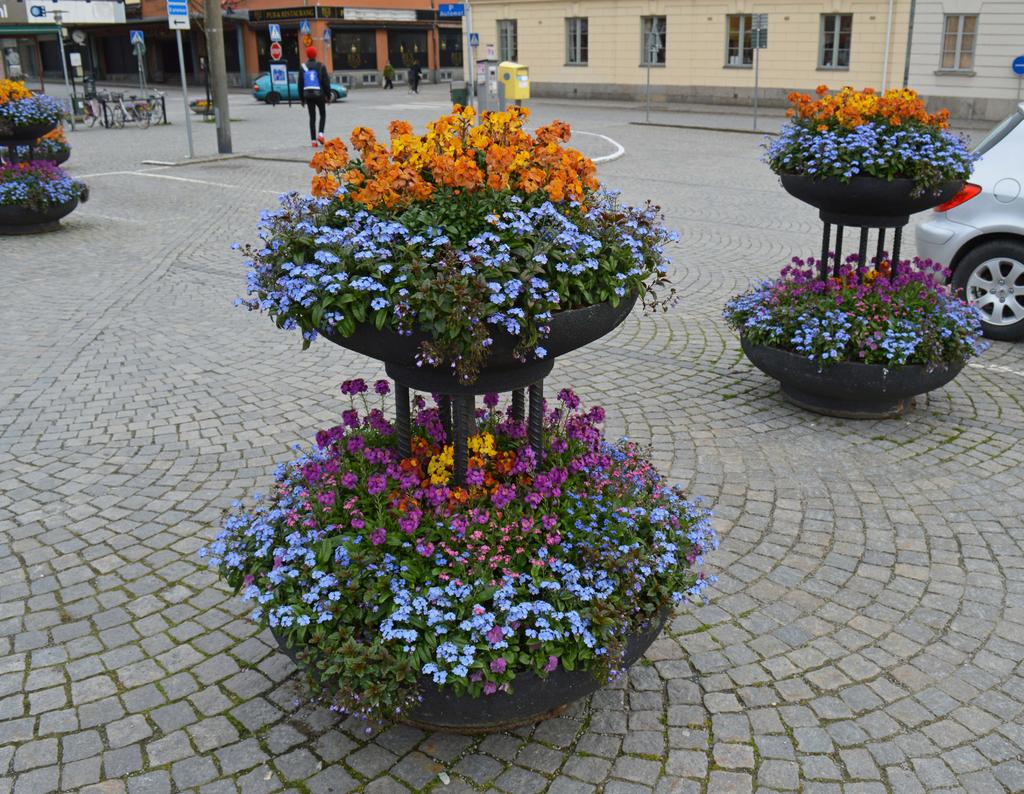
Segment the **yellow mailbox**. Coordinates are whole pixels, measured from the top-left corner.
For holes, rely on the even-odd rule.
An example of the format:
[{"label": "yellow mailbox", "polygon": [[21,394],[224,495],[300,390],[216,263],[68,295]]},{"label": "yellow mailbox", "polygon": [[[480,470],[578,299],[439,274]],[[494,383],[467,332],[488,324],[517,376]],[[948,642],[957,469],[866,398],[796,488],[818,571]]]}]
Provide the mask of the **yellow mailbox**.
[{"label": "yellow mailbox", "polygon": [[530,97],[529,67],[521,64],[507,61],[498,64],[498,79],[499,85],[504,91],[504,102],[519,102]]}]

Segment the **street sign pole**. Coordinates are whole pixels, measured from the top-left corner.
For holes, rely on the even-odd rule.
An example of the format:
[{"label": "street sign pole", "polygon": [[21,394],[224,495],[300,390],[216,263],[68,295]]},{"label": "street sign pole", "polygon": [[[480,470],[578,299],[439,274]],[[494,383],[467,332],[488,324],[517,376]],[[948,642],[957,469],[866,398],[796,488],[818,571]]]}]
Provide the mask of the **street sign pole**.
[{"label": "street sign pole", "polygon": [[753,130],[757,130],[758,119],[759,101],[759,48],[755,46],[754,53],[754,84],[753,107]]},{"label": "street sign pole", "polygon": [[194,158],[194,150],[193,137],[191,125],[191,113],[189,108],[183,48],[181,29],[175,29],[176,37],[183,97],[183,101],[185,116],[188,145],[189,159]]},{"label": "street sign pole", "polygon": [[470,106],[479,109],[476,96],[476,56],[475,49],[471,43],[471,35],[473,31],[471,4],[467,1],[465,4],[465,23],[467,44],[466,51],[469,56],[469,84],[470,88],[468,97]]},{"label": "street sign pole", "polygon": [[75,130],[74,118],[75,114],[74,95],[71,89],[68,72],[63,38],[64,34],[64,30],[62,26],[62,12],[56,10],[53,15],[54,19],[58,26],[58,34],[63,72],[66,88],[72,103],[71,108],[70,120],[71,130]]}]

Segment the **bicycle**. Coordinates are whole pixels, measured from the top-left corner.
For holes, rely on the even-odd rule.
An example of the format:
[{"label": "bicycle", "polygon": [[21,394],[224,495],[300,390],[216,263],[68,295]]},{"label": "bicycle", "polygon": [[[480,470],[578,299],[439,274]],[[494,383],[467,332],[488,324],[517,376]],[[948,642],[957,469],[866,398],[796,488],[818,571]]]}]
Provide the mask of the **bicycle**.
[{"label": "bicycle", "polygon": [[164,93],[154,89],[148,98],[150,109],[151,124],[160,124],[166,122],[165,113],[165,95]]},{"label": "bicycle", "polygon": [[122,129],[126,122],[138,123],[143,128],[147,128],[151,121],[151,107],[149,101],[145,99],[140,99],[132,95],[125,98],[123,94],[112,94],[115,101],[114,108],[114,126]]}]

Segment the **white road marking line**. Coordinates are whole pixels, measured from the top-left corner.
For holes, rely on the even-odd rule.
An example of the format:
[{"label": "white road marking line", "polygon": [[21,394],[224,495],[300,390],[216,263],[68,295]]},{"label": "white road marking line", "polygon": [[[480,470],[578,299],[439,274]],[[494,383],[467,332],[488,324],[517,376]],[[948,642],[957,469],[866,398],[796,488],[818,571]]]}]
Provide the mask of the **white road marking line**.
[{"label": "white road marking line", "polygon": [[573,130],[572,135],[588,135],[600,138],[611,144],[616,149],[612,154],[591,158],[595,164],[613,161],[619,158],[625,154],[625,148],[615,140],[603,134],[577,130]]},{"label": "white road marking line", "polygon": [[116,175],[124,175],[154,178],[232,189],[250,190],[252,192],[260,192],[278,195],[286,191],[263,189],[253,190],[244,186],[199,179],[176,176],[151,172],[159,169],[126,171],[118,171],[81,175],[72,175],[77,179],[95,178]]}]

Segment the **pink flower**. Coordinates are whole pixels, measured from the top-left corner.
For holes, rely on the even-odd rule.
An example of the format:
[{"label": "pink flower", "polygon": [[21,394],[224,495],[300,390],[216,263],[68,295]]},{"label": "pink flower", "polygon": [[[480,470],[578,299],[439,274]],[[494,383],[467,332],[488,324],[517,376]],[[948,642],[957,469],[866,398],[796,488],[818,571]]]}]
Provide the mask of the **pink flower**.
[{"label": "pink flower", "polygon": [[507,661],[502,657],[500,657],[490,662],[490,670],[495,673],[499,674],[505,672],[507,665]]},{"label": "pink flower", "polygon": [[485,682],[483,687],[483,691],[485,695],[489,695],[493,694],[497,691],[497,687],[495,683],[490,681]]},{"label": "pink flower", "polygon": [[500,626],[494,626],[487,632],[486,637],[489,643],[496,644],[503,640],[503,632]]},{"label": "pink flower", "polygon": [[371,533],[370,538],[371,543],[376,546],[382,545],[386,540],[387,534],[385,528],[377,528]]}]

